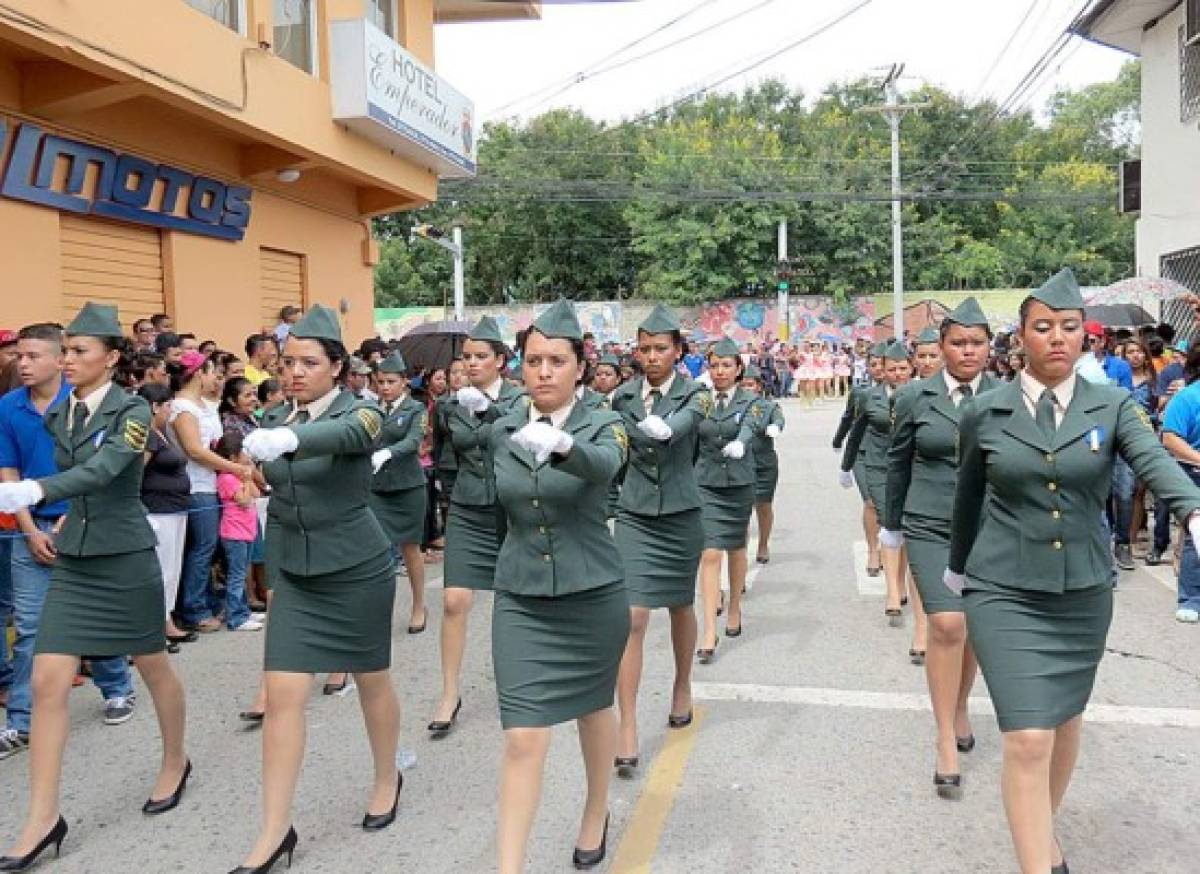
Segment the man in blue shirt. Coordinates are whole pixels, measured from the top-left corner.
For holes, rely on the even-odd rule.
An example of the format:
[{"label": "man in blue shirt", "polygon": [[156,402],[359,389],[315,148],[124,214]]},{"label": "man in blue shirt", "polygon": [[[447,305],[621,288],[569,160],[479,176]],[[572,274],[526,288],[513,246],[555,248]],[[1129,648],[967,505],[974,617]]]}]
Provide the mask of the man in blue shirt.
[{"label": "man in blue shirt", "polygon": [[[1163,443],[1194,481],[1200,485],[1200,381],[1194,381],[1179,392],[1168,403],[1163,420]],[[1182,549],[1177,585],[1178,590],[1175,620],[1188,623],[1200,622],[1200,559],[1197,555],[1196,545],[1185,541]]]},{"label": "man in blue shirt", "polygon": [[687,344],[688,348],[687,354],[683,356],[683,362],[692,380],[697,379],[706,368],[706,363],[704,355],[700,352],[696,343],[693,341]]},{"label": "man in blue shirt", "polygon": [[1109,344],[1110,338],[1105,327],[1096,321],[1089,321],[1084,324],[1089,346],[1089,348],[1103,368],[1111,384],[1119,386],[1133,392],[1133,382],[1131,366],[1122,358],[1109,354]]},{"label": "man in blue shirt", "polygon": [[[57,474],[53,439],[44,424],[44,415],[67,398],[72,388],[62,379],[63,333],[58,325],[36,324],[21,329],[18,342],[18,368],[23,386],[0,398],[0,479],[9,483]],[[7,725],[0,733],[0,760],[27,748],[32,704],[31,682],[34,643],[55,557],[54,538],[67,510],[66,501],[23,510],[15,514],[22,537],[14,538],[12,553],[13,610],[16,638],[13,650],[13,675],[8,698]],[[125,657],[91,660],[92,674],[105,699],[105,723],[121,724],[133,714],[133,689]]]}]

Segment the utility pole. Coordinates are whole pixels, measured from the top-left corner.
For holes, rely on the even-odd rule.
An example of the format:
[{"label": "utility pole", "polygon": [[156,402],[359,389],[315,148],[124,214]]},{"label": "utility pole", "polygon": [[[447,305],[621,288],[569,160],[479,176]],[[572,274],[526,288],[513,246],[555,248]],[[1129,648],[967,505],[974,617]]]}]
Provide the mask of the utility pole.
[{"label": "utility pole", "polygon": [[895,338],[902,341],[904,332],[903,317],[904,312],[903,261],[900,153],[900,122],[906,113],[919,110],[927,106],[928,102],[900,104],[897,82],[904,69],[904,64],[893,64],[882,82],[885,94],[885,102],[882,106],[864,107],[860,111],[882,113],[888,118],[891,137],[891,215],[893,258],[893,317]]},{"label": "utility pole", "polygon": [[462,228],[456,226],[452,230],[452,240],[445,239],[445,230],[428,224],[419,224],[410,229],[409,240],[422,239],[432,243],[450,252],[454,259],[454,317],[456,321],[464,320],[465,288],[464,253]]},{"label": "utility pole", "polygon": [[787,248],[788,244],[788,226],[786,218],[779,221],[778,232],[778,276],[777,299],[777,338],[782,344],[790,341],[789,291],[790,291]]}]

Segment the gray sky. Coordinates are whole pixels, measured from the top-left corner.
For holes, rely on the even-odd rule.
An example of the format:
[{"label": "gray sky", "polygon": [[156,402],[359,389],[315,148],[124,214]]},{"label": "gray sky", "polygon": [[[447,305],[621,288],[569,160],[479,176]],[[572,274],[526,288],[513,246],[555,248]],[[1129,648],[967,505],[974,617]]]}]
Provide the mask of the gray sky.
[{"label": "gray sky", "polygon": [[[654,108],[753,61],[827,23],[861,0],[641,0],[634,2],[545,7],[542,21],[438,26],[435,35],[438,73],[474,100],[481,119],[537,113],[556,106],[577,106],[593,116],[614,120]],[[853,78],[896,61],[906,62],[907,88],[926,80],[956,93],[1004,98],[1078,11],[1083,0],[876,0],[824,34],[722,87],[723,91],[776,75],[812,95],[831,81]],[[1036,107],[1056,88],[1112,79],[1127,55],[1077,40],[1052,65],[1031,98]],[[736,15],[731,22],[639,61],[591,78],[546,101],[551,92],[613,51],[698,6],[687,18],[606,63],[635,57]],[[1011,49],[985,80],[985,76],[1014,32]],[[506,108],[506,104],[540,89],[539,95]]]}]

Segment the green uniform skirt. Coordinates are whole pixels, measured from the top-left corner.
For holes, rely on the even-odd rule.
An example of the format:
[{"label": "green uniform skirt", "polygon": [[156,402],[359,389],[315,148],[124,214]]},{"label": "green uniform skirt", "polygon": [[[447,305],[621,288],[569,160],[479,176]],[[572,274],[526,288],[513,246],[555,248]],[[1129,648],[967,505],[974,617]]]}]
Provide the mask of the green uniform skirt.
[{"label": "green uniform skirt", "polygon": [[754,500],[756,504],[763,503],[772,503],[774,499],[779,477],[779,471],[777,458],[773,458],[766,464],[759,463],[760,457],[756,455],[755,481],[754,488]]},{"label": "green uniform skirt", "polygon": [[887,470],[869,467],[864,464],[863,468],[867,497],[882,515],[885,505],[885,499]]},{"label": "green uniform skirt", "polygon": [[870,498],[866,483],[867,478],[865,464],[861,458],[855,462],[852,468],[853,475],[856,486],[861,498],[865,504]]},{"label": "green uniform skirt", "polygon": [[909,564],[919,591],[924,611],[928,615],[951,612],[963,613],[963,598],[947,587],[944,582],[944,573],[948,565],[949,555],[949,521],[913,517],[906,514],[902,523]]},{"label": "green uniform skirt", "polygon": [[623,509],[618,510],[614,532],[616,546],[623,560],[627,595],[630,606],[649,608],[667,608],[689,606],[694,603],[697,571],[704,544],[704,527],[699,508],[659,516],[642,515]]},{"label": "green uniform skirt", "polygon": [[443,574],[444,586],[477,590],[492,590],[494,586],[495,566],[500,547],[497,509],[496,505],[470,506],[452,502],[448,513],[445,534],[446,549],[444,557]]},{"label": "green uniform skirt", "polygon": [[36,637],[35,653],[61,654],[101,658],[128,655],[143,655],[165,651],[166,645],[163,617],[165,613],[162,571],[154,548],[129,553],[81,558],[60,554],[54,563]]},{"label": "green uniform skirt", "polygon": [[348,672],[370,673],[390,668],[392,620],[395,591],[395,562],[389,550],[371,557],[359,564],[333,573],[315,576],[298,576],[281,569],[277,576],[267,624],[265,670],[299,673]]},{"label": "green uniform skirt", "polygon": [[397,545],[423,543],[424,537],[427,491],[426,486],[423,484],[406,490],[380,493],[372,491],[369,496],[369,505],[390,541]]},{"label": "green uniform skirt", "polygon": [[575,719],[612,706],[619,665],[625,648],[630,626],[629,604],[623,583],[613,583],[594,589],[560,597],[521,596],[497,589],[493,607],[492,649],[502,728],[545,727]]},{"label": "green uniform skirt", "polygon": [[1079,590],[1070,590],[1060,594],[1001,587],[969,580],[964,597],[968,634],[988,686],[1002,731],[1054,728],[1083,713],[1090,697],[1112,617],[1113,595],[1110,583]]},{"label": "green uniform skirt", "polygon": [[754,502],[754,485],[726,487],[710,487],[699,485],[704,535],[704,548],[726,550],[739,549],[746,546],[749,522]]}]

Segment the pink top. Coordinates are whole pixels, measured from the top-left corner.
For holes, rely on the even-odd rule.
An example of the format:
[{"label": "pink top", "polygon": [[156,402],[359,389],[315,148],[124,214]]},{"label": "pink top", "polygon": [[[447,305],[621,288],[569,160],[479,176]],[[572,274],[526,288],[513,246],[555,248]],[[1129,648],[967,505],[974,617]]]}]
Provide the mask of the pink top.
[{"label": "pink top", "polygon": [[242,486],[242,480],[233,474],[221,472],[217,477],[217,491],[221,506],[221,516],[219,526],[219,535],[222,539],[254,542],[257,534],[257,514],[254,502],[244,508],[236,503],[235,496]]}]

